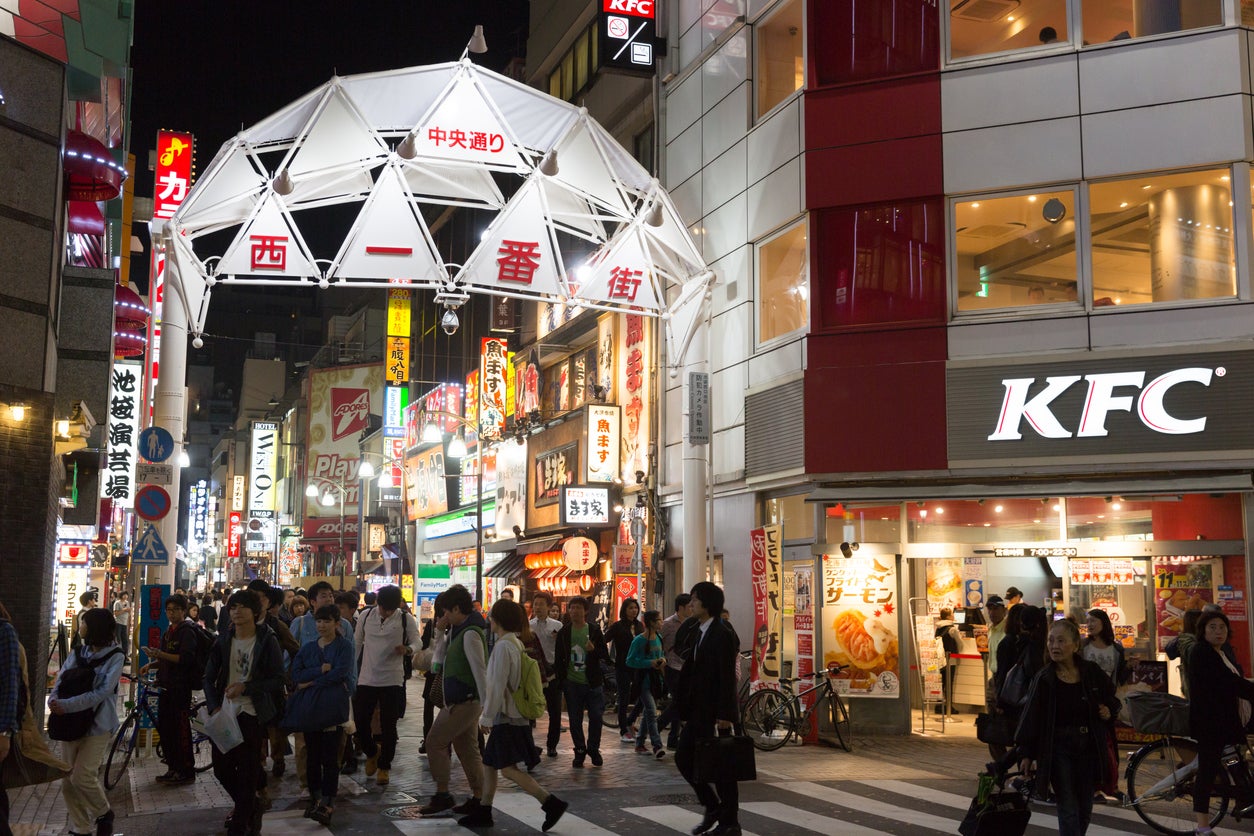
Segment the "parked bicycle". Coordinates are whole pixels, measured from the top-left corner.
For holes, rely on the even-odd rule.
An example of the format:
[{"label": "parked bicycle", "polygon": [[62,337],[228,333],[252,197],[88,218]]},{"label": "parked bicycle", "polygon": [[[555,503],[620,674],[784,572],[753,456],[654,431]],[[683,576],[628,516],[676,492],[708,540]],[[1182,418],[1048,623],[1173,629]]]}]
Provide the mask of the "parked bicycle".
[{"label": "parked bicycle", "polygon": [[[826,670],[799,677],[779,679],[779,689],[771,688],[758,691],[750,697],[742,714],[742,726],[756,748],[767,751],[778,749],[784,745],[795,735],[800,737],[804,734],[810,719],[821,706],[825,705],[839,746],[846,751],[851,751],[852,745],[849,716],[845,703],[832,684],[833,677],[846,669],[848,665],[831,665]],[[799,692],[793,693],[793,682],[823,680]],[[803,702],[803,698],[811,698],[808,706]]]},{"label": "parked bicycle", "polygon": [[[150,729],[155,729],[157,725],[156,709],[160,688],[155,685],[155,676],[149,675],[138,680],[139,690],[135,700],[125,702],[126,714],[111,743],[104,770],[104,782],[106,789],[111,790],[118,784],[136,750],[142,717],[148,720]],[[196,772],[206,772],[212,765],[212,743],[193,719],[191,735],[194,767]],[[194,718],[205,703],[201,700],[192,706],[191,713]],[[160,741],[155,747],[159,757],[163,757]]]},{"label": "parked bicycle", "polygon": [[[1196,822],[1193,810],[1193,784],[1197,769],[1197,742],[1188,736],[1188,701],[1165,693],[1148,692],[1129,695],[1128,702],[1134,728],[1140,733],[1162,735],[1131,754],[1126,771],[1128,803],[1145,822],[1161,833],[1186,835],[1195,833]],[[1210,826],[1215,827],[1226,816],[1230,804],[1234,807],[1233,818],[1240,820],[1237,812],[1254,801],[1230,780],[1228,770],[1247,769],[1245,754],[1234,747],[1220,759],[1224,766],[1216,777],[1211,793]]]}]

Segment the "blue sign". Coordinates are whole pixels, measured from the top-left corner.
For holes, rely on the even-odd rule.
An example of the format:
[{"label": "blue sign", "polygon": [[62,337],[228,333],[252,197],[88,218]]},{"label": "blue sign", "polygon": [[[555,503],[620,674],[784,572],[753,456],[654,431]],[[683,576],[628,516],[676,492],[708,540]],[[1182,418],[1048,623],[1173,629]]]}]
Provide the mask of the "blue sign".
[{"label": "blue sign", "polygon": [[152,524],[148,524],[137,541],[131,555],[131,564],[142,565],[165,565],[169,563],[170,555],[157,530]]},{"label": "blue sign", "polygon": [[[170,594],[170,587],[162,585],[143,585],[134,609],[139,613],[139,646],[159,648],[162,636],[169,626],[168,617],[165,611],[165,602]],[[140,712],[140,728],[151,728],[152,724],[146,713]],[[148,662],[155,660],[145,657]],[[155,713],[156,707],[154,703],[153,708]]]},{"label": "blue sign", "polygon": [[153,426],[142,431],[139,436],[139,452],[142,457],[151,462],[159,463],[164,462],[171,456],[174,450],[174,442],[171,433],[162,427]]}]

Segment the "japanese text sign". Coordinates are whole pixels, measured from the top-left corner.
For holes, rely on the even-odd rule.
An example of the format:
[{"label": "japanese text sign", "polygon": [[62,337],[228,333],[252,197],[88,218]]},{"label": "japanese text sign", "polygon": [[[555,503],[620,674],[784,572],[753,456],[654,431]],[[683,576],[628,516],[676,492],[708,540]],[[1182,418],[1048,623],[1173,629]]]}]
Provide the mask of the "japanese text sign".
[{"label": "japanese text sign", "polygon": [[138,452],[137,447],[141,414],[142,364],[116,360],[110,381],[110,398],[108,408],[106,470],[104,496],[113,500],[117,507],[133,508],[136,486],[135,470]]},{"label": "japanese text sign", "polygon": [[839,678],[840,690],[850,696],[896,698],[900,692],[896,560],[893,556],[859,557],[845,558],[838,554],[823,556],[823,584],[821,617],[825,628],[824,665],[834,663],[851,665]]},{"label": "japanese text sign", "polygon": [[407,383],[410,363],[410,341],[408,337],[401,337],[389,336],[386,341],[385,378],[387,383],[397,385]]},{"label": "japanese text sign", "polygon": [[534,485],[535,497],[534,505],[538,507],[559,502],[561,486],[574,484],[578,457],[578,443],[566,445],[557,449],[536,456]]},{"label": "japanese text sign", "polygon": [[409,337],[411,320],[411,291],[404,289],[389,289],[387,300],[387,336]]},{"label": "japanese text sign", "polygon": [[227,549],[227,558],[239,558],[240,554],[241,540],[243,532],[242,513],[239,511],[230,511],[228,518]]},{"label": "japanese text sign", "polygon": [[253,422],[249,471],[250,477],[249,511],[272,511],[275,507],[275,488],[278,441],[278,424],[273,422]]},{"label": "japanese text sign", "polygon": [[561,521],[563,525],[573,526],[592,525],[609,525],[611,512],[609,488],[600,487],[567,486],[561,489]]},{"label": "japanese text sign", "polygon": [[508,377],[511,359],[506,341],[498,338],[482,338],[479,377],[479,393],[480,405],[478,418],[481,437],[488,440],[499,440],[504,433],[508,400]]},{"label": "japanese text sign", "polygon": [[771,525],[751,530],[751,575],[753,590],[755,628],[751,664],[751,679],[777,682],[780,674],[782,604],[782,539],[783,531],[780,525]]},{"label": "japanese text sign", "polygon": [[191,186],[193,171],[194,138],[191,134],[166,131],[158,131],[153,214],[154,218],[165,219],[171,218],[184,200]]},{"label": "japanese text sign", "polygon": [[583,479],[589,483],[612,483],[618,471],[620,448],[620,407],[614,405],[592,404],[587,408],[586,451],[586,471]]}]

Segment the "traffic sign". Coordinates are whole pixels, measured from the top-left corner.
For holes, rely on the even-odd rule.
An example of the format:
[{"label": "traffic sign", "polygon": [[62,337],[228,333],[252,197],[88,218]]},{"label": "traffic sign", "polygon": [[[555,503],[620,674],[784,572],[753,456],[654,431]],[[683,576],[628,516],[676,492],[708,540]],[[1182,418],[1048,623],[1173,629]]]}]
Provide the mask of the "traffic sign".
[{"label": "traffic sign", "polygon": [[174,449],[174,442],[171,433],[162,427],[153,426],[142,431],[139,436],[139,452],[142,457],[149,461],[158,463],[166,461],[172,454]]},{"label": "traffic sign", "polygon": [[170,555],[157,530],[153,525],[148,524],[138,539],[131,556],[131,564],[148,565],[168,565]]},{"label": "traffic sign", "polygon": [[168,492],[164,488],[154,485],[145,485],[136,492],[135,499],[135,512],[144,519],[151,521],[159,520],[165,517],[171,509],[171,499]]},{"label": "traffic sign", "polygon": [[138,484],[147,484],[169,486],[173,485],[173,464],[158,464],[139,462],[136,465],[136,480]]}]

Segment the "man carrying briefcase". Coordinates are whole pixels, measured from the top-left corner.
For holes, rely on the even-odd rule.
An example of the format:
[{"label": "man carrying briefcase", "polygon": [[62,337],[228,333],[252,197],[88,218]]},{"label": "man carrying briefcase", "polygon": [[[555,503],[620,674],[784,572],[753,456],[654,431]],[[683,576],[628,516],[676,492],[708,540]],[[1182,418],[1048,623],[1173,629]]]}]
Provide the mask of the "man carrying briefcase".
[{"label": "man carrying briefcase", "polygon": [[738,716],[735,674],[739,645],[735,632],[720,618],[724,605],[724,592],[712,582],[699,582],[691,590],[694,617],[685,622],[676,637],[676,646],[681,648],[686,660],[680,675],[677,698],[678,716],[685,722],[674,759],[683,777],[694,789],[704,808],[704,816],[700,824],[692,829],[694,836],[707,833],[711,836],[740,836],[741,830],[738,820],[738,786],[734,780],[711,783],[698,782],[695,765],[697,741],[731,733]]}]

